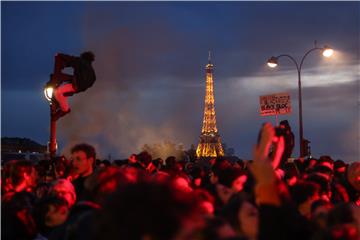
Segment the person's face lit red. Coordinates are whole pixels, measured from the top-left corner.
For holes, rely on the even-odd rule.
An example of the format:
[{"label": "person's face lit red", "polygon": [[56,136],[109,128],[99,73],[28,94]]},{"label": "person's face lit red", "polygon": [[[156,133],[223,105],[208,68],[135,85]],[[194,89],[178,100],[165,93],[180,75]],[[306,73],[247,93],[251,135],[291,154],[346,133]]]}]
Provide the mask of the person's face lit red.
[{"label": "person's face lit red", "polygon": [[241,175],[243,176],[240,176],[234,180],[232,184],[232,188],[235,192],[239,192],[243,190],[244,184],[246,183],[247,177],[246,175]]},{"label": "person's face lit red", "polygon": [[73,168],[75,173],[80,175],[81,176],[86,176],[92,173],[93,169],[93,163],[94,159],[92,158],[87,158],[87,156],[85,152],[83,151],[77,151],[72,154],[72,162]]},{"label": "person's face lit red", "polygon": [[256,238],[258,234],[258,218],[259,218],[257,209],[254,205],[249,202],[244,202],[241,207],[238,213],[238,217],[240,225],[240,229],[243,234],[249,239],[256,239]]},{"label": "person's face lit red", "polygon": [[230,197],[234,194],[234,191],[231,189],[221,184],[216,184],[216,190],[219,197],[221,201],[225,204],[229,201]]}]

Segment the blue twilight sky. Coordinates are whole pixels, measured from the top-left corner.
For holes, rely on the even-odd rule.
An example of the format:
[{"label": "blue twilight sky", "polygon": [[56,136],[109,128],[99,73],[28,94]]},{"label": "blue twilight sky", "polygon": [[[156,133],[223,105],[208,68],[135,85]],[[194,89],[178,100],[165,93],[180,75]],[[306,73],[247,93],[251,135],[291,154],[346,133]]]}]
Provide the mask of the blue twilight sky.
[{"label": "blue twilight sky", "polygon": [[94,86],[86,92],[73,96],[70,100],[72,112],[58,123],[59,149],[67,154],[69,146],[82,140],[95,145],[101,156],[125,157],[139,150],[143,144],[160,142],[167,140],[189,147],[191,143],[197,144],[201,128],[205,87],[204,69],[209,49],[213,53],[216,107],[218,128],[223,141],[229,146],[234,148],[238,156],[247,159],[251,158],[251,150],[262,122],[267,121],[275,122],[274,117],[259,117],[259,96],[280,92],[290,92],[293,109],[292,114],[278,117],[290,121],[298,143],[298,113],[297,76],[294,65],[286,59],[281,59],[278,69],[269,69],[265,62],[270,56],[286,53],[300,60],[304,53],[314,46],[315,39],[320,47],[327,43],[335,49],[334,57],[325,60],[319,52],[313,52],[306,58],[302,72],[304,137],[311,141],[313,156],[319,156],[325,154],[348,161],[359,160],[359,63],[360,2],[1,2],[1,135],[11,137],[29,137],[43,144],[47,144],[49,131],[49,110],[42,89],[52,71],[54,54],[60,52],[77,55],[86,50],[92,50],[96,55],[95,67],[98,79]]}]

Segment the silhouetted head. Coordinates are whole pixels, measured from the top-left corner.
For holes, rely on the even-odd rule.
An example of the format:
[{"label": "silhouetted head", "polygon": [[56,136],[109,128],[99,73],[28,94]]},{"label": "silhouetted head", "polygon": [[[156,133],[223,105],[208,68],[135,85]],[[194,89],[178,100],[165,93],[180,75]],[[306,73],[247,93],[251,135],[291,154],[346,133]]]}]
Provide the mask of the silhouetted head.
[{"label": "silhouetted head", "polygon": [[282,120],[284,121],[281,121],[279,125],[282,126],[283,126],[287,129],[290,128],[289,122],[286,120]]},{"label": "silhouetted head", "polygon": [[37,202],[34,208],[34,219],[38,228],[40,232],[46,231],[46,229],[55,227],[60,225],[64,223],[68,217],[69,211],[69,207],[67,202],[64,198],[57,196],[50,196],[44,198]]},{"label": "silhouetted head", "polygon": [[96,219],[96,230],[95,239],[155,239],[159,240],[178,239],[178,235],[185,236],[189,236],[185,239],[194,239],[192,234],[199,222],[198,207],[191,193],[188,193],[175,188],[168,182],[141,181],[134,184],[130,184],[120,187],[115,193],[110,196]]},{"label": "silhouetted head", "polygon": [[[19,185],[24,185],[24,188],[33,187],[35,187],[37,183],[37,174],[34,166],[32,162],[27,160],[14,160],[6,164],[9,164],[9,175],[11,184],[16,188]],[[18,190],[20,191],[25,190],[22,188]]]},{"label": "silhouetted head", "polygon": [[228,221],[235,231],[242,236],[247,238],[252,239],[256,238],[258,234],[258,223],[259,219],[258,212],[257,208],[248,195],[244,193],[237,193],[232,196],[229,201],[224,207],[221,212],[221,216]]},{"label": "silhouetted head", "polygon": [[50,188],[50,194],[54,196],[57,196],[66,200],[67,203],[70,208],[75,204],[76,200],[76,194],[75,189],[73,185],[69,180],[65,179],[57,179],[57,180],[53,182]]},{"label": "silhouetted head", "polygon": [[85,51],[87,52],[83,52],[80,56],[81,58],[90,62],[93,62],[95,60],[95,56],[93,52],[89,51]]}]

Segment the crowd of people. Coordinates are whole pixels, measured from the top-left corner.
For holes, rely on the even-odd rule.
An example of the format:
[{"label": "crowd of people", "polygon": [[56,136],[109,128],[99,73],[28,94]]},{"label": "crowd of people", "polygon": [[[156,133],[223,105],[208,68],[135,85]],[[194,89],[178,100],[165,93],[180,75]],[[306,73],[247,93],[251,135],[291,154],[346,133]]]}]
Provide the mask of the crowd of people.
[{"label": "crowd of people", "polygon": [[353,240],[360,239],[360,162],[349,163],[339,160],[335,161],[329,156],[288,161],[283,155],[288,155],[286,138],[277,134],[276,130],[269,122],[262,126],[258,141],[254,147],[252,161],[231,161],[225,157],[185,161],[171,156],[166,159],[154,159],[147,151],[132,155],[125,161],[103,161],[97,160],[96,152],[93,146],[84,143],[73,146],[70,159],[60,158],[33,163],[25,160],[14,160],[7,162],[2,166],[1,185],[2,201],[1,210],[1,239],[12,240],[24,239],[35,240],[108,239],[177,240],[200,239],[208,240],[223,239],[286,239]]}]

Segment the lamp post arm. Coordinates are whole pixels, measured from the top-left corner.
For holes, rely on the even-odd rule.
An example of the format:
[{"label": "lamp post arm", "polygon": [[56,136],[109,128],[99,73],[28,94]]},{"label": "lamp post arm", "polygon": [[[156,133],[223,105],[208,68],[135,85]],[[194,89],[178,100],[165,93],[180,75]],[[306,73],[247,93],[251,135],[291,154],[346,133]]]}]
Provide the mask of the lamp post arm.
[{"label": "lamp post arm", "polygon": [[308,54],[316,50],[322,50],[324,49],[319,47],[315,47],[311,49],[305,53],[305,54],[301,60],[300,66],[299,67],[299,71],[301,71],[303,63]]},{"label": "lamp post arm", "polygon": [[299,66],[296,60],[291,56],[287,54],[282,54],[276,57],[278,59],[282,57],[286,57],[290,59],[295,65],[299,73],[300,69]]}]

